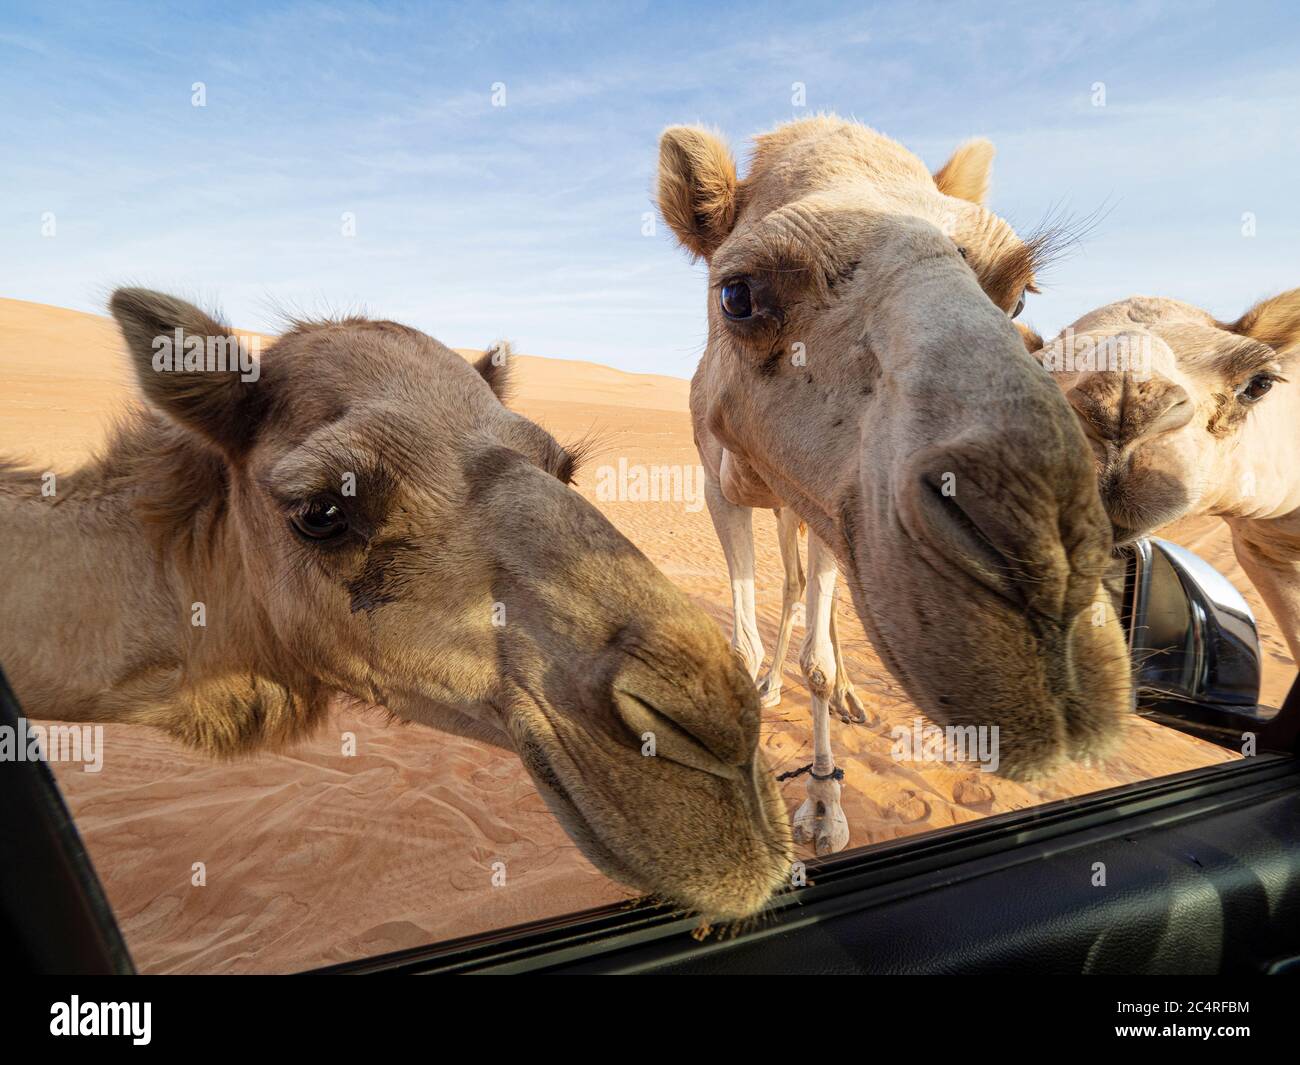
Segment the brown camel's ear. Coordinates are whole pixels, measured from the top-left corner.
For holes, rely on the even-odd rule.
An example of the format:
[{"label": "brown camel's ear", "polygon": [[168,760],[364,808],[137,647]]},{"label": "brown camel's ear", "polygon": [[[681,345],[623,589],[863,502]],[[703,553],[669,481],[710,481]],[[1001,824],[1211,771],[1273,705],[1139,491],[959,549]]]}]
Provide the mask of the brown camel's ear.
[{"label": "brown camel's ear", "polygon": [[260,368],[245,342],[227,327],[192,305],[165,294],[138,288],[117,289],[110,299],[110,310],[119,325],[142,392],[150,405],[235,457],[247,450],[255,436],[267,395],[266,384],[260,380]]},{"label": "brown camel's ear", "polygon": [[1032,328],[1016,320],[1013,324],[1019,333],[1027,351],[1031,354],[1038,352],[1043,346],[1043,341],[1040,335],[1035,332]]},{"label": "brown camel's ear", "polygon": [[1300,287],[1259,302],[1234,323],[1221,323],[1225,329],[1251,338],[1266,344],[1280,352],[1300,343]]},{"label": "brown camel's ear", "polygon": [[513,389],[511,360],[514,355],[512,344],[503,340],[492,343],[473,364],[475,369],[502,403],[506,403]]},{"label": "brown camel's ear", "polygon": [[667,129],[661,136],[659,146],[658,203],[661,214],[682,245],[696,257],[709,258],[730,232],[735,220],[737,181],[735,161],[720,137],[700,128],[678,126]]},{"label": "brown camel's ear", "polygon": [[977,138],[963,143],[956,149],[951,157],[933,176],[938,189],[945,194],[983,206],[989,188],[992,162],[995,154],[994,146],[987,139]]}]

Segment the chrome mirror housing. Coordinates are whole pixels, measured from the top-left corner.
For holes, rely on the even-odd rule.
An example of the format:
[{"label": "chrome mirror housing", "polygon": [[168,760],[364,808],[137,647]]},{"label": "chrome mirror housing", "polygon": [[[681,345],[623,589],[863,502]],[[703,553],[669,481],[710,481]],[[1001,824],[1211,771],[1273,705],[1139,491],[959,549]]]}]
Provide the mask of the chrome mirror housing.
[{"label": "chrome mirror housing", "polygon": [[1243,597],[1223,575],[1188,549],[1163,539],[1145,538],[1128,547],[1122,613],[1133,665],[1140,711],[1148,716],[1174,718],[1180,726],[1225,741],[1239,742],[1242,733],[1265,725],[1276,713],[1258,708],[1262,671],[1262,657],[1254,615]]}]

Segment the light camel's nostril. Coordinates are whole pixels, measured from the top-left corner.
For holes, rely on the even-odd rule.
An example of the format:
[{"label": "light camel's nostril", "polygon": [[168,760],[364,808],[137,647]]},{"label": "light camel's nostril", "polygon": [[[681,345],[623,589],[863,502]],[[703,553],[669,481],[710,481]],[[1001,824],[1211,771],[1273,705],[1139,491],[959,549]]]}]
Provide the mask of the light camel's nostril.
[{"label": "light camel's nostril", "polygon": [[1099,405],[1092,395],[1080,386],[1075,386],[1066,393],[1066,398],[1076,415],[1087,430],[1094,430],[1098,428],[1094,415]]},{"label": "light camel's nostril", "polygon": [[[1098,498],[1092,467],[1077,447],[1063,453],[1058,466],[1034,463],[1035,453],[1027,441],[999,439],[967,440],[951,447],[918,453],[898,502],[903,522],[924,546],[926,554],[942,574],[957,568],[1020,610],[1032,613],[1042,623],[1063,623],[1074,616],[1091,595],[1086,574],[1093,563],[1109,555],[1111,545],[1105,513]],[[1050,476],[1053,468],[1060,474],[1054,481]]]},{"label": "light camel's nostril", "polygon": [[1001,594],[1014,596],[1016,567],[1002,546],[996,528],[989,530],[988,523],[979,521],[977,501],[970,490],[962,493],[963,499],[947,494],[928,477],[923,477],[916,487],[916,497],[924,535],[948,560],[957,564],[972,576]]}]

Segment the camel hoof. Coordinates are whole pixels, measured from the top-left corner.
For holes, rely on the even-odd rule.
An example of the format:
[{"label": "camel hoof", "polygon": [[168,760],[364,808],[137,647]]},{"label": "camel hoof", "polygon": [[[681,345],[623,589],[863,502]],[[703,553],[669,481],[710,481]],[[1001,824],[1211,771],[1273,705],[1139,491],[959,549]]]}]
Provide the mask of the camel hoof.
[{"label": "camel hoof", "polygon": [[853,687],[849,686],[834,692],[831,702],[831,707],[844,723],[874,725],[879,723],[879,717],[873,713],[870,714]]},{"label": "camel hoof", "polygon": [[849,843],[849,831],[846,818],[839,800],[841,787],[838,781],[821,781],[811,780],[808,785],[808,796],[794,815],[792,828],[794,841],[801,844],[812,844],[817,855],[822,856],[843,850]]},{"label": "camel hoof", "polygon": [[781,704],[782,682],[778,679],[774,680],[773,674],[769,672],[758,685],[758,690],[761,708],[768,708],[774,707]]},{"label": "camel hoof", "polygon": [[813,819],[808,817],[799,820],[805,808],[801,806],[792,825],[792,836],[795,843],[801,845],[811,843],[814,837]]},{"label": "camel hoof", "polygon": [[825,856],[843,849],[847,843],[847,836],[843,842],[838,842],[831,832],[818,833],[815,843],[815,851],[818,856]]}]

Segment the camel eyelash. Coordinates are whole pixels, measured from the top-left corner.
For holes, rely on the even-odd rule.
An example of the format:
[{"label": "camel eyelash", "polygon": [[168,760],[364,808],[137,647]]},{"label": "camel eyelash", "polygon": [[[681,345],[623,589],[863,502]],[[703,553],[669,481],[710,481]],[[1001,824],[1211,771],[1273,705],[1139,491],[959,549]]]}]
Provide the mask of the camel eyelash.
[{"label": "camel eyelash", "polygon": [[1268,369],[1261,369],[1253,372],[1244,377],[1236,387],[1234,391],[1238,396],[1254,381],[1261,378],[1267,379],[1274,384],[1284,384],[1289,383],[1288,378],[1284,377],[1280,372]]}]

